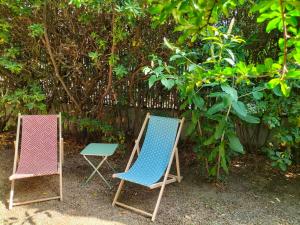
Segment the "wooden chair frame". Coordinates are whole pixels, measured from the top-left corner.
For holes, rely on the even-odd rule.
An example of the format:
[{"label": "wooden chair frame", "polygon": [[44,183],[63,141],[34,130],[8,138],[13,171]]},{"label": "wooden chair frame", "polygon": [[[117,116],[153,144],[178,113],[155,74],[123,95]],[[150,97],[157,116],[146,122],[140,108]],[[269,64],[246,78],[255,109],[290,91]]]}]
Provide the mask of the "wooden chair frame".
[{"label": "wooden chair frame", "polygon": [[[58,196],[50,197],[46,198],[42,198],[34,200],[27,201],[21,202],[14,202],[13,200],[14,194],[15,180],[14,178],[11,182],[11,186],[9,202],[9,209],[12,209],[14,205],[15,206],[33,203],[40,202],[57,199],[63,200],[62,183],[62,174],[63,154],[63,148],[62,127],[62,123],[61,114],[60,112],[57,116],[59,124],[59,158],[58,167],[59,182],[60,192]],[[16,174],[17,164],[19,160],[19,145],[20,131],[22,115],[19,112],[18,117],[17,130],[16,137],[16,141],[14,141],[15,152],[14,159],[13,170],[13,174]],[[43,175],[46,176],[50,176],[48,175]],[[21,178],[24,179],[26,178]]]},{"label": "wooden chair frame", "polygon": [[[166,185],[177,181],[180,183],[183,177],[180,174],[180,168],[179,161],[178,150],[177,146],[183,125],[184,121],[184,117],[180,121],[180,125],[177,131],[177,135],[175,141],[167,168],[163,177],[163,182],[158,182],[150,186],[150,189],[152,189],[160,187],[159,195],[153,213],[150,213],[145,211],[125,204],[118,201],[119,196],[122,188],[124,184],[125,180],[121,180],[114,198],[112,205],[113,206],[117,205],[124,208],[128,209],[146,216],[151,217],[151,220],[154,221],[157,215],[158,210],[164,190]],[[135,142],[135,145],[132,152],[126,167],[125,172],[129,170],[133,160],[136,153],[139,154],[140,149],[139,144],[147,123],[150,118],[150,113],[147,113],[146,117],[144,121],[138,137]],[[173,162],[174,157],[175,155],[176,167],[177,175],[173,175],[169,173]]]}]

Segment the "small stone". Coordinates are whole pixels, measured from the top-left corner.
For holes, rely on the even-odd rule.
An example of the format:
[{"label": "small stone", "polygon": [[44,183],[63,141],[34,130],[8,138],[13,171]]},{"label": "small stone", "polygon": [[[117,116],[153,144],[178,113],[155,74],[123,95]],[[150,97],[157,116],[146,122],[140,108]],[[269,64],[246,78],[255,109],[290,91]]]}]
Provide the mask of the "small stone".
[{"label": "small stone", "polygon": [[185,215],[185,218],[189,220],[191,220],[191,217],[187,215]]}]

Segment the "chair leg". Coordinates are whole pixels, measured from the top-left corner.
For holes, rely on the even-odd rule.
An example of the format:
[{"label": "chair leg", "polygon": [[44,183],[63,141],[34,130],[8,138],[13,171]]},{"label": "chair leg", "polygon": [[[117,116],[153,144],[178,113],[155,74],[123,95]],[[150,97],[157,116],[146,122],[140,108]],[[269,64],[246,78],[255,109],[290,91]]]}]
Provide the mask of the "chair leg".
[{"label": "chair leg", "polygon": [[60,201],[63,201],[63,189],[62,184],[63,186],[62,181],[62,172],[60,172],[59,177],[59,181],[60,185],[59,183],[60,189]]},{"label": "chair leg", "polygon": [[177,179],[180,184],[182,178],[180,172],[179,156],[178,152],[178,148],[176,148],[175,153],[176,168],[177,174]]},{"label": "chair leg", "polygon": [[152,216],[151,220],[154,221],[156,217],[158,210],[161,200],[164,190],[165,186],[165,183],[164,183],[161,188],[158,198],[154,211],[152,215]]},{"label": "chair leg", "polygon": [[13,207],[13,203],[14,189],[14,184],[15,180],[12,180],[11,183],[10,200],[9,201],[9,209],[12,209]]},{"label": "chair leg", "polygon": [[119,185],[116,193],[113,201],[112,206],[115,206],[116,203],[121,191],[122,187],[124,184],[124,180],[121,180],[120,184]]}]

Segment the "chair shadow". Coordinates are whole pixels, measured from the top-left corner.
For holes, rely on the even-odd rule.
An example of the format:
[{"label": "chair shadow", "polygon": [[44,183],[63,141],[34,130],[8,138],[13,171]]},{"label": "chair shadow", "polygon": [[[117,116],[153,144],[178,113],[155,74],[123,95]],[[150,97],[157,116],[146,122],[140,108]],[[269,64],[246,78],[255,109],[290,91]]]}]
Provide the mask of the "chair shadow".
[{"label": "chair shadow", "polygon": [[49,218],[52,218],[51,212],[45,211],[39,209],[35,211],[33,213],[29,213],[26,211],[24,216],[22,217],[21,221],[16,217],[10,217],[6,219],[4,219],[4,224],[10,225],[19,224],[23,225],[24,224],[36,225],[39,224],[34,221],[34,217],[37,215],[41,215],[42,214]]}]

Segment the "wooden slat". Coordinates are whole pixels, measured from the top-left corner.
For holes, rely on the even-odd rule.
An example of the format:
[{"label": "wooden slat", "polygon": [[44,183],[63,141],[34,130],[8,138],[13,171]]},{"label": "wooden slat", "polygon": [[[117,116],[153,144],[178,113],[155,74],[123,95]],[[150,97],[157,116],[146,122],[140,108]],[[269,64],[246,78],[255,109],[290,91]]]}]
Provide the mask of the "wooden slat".
[{"label": "wooden slat", "polygon": [[[160,182],[156,183],[150,186],[150,189],[152,189],[160,187],[163,185],[163,182]],[[164,184],[168,184],[172,183],[177,182],[177,177],[174,177],[165,181],[167,182]]]},{"label": "wooden slat", "polygon": [[171,178],[177,178],[175,179],[179,182],[181,182],[181,181],[183,178],[184,177],[180,176],[169,174],[168,177]]},{"label": "wooden slat", "polygon": [[52,197],[39,199],[35,200],[20,202],[13,203],[13,206],[15,206],[27,204],[46,201],[57,199],[60,199],[60,196],[55,196],[57,197]]},{"label": "wooden slat", "polygon": [[152,217],[152,214],[140,209],[127,205],[117,201],[116,203],[115,201],[115,204],[122,207],[136,212],[144,215],[150,217]]}]

